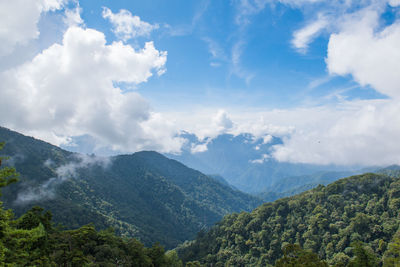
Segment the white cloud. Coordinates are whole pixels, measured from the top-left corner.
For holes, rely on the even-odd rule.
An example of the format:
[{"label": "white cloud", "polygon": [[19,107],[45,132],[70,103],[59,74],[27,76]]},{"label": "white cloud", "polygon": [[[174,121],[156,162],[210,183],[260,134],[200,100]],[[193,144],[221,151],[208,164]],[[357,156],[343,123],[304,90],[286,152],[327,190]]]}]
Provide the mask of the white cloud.
[{"label": "white cloud", "polygon": [[257,14],[263,10],[265,8],[266,4],[272,2],[269,0],[240,0],[238,1],[238,5],[237,7],[238,13],[235,19],[236,24],[241,25],[246,25],[250,23],[250,19],[249,17]]},{"label": "white cloud", "polygon": [[248,162],[255,164],[261,164],[267,161],[269,161],[267,160],[271,157],[267,154],[262,154],[261,158],[253,160],[251,160]]},{"label": "white cloud", "polygon": [[172,121],[174,119],[168,120],[163,114],[154,112],[150,112],[150,117],[139,125],[143,128],[144,137],[141,142],[136,145],[137,149],[135,150],[142,150],[146,149],[155,150],[162,152],[176,153],[180,152],[182,146],[186,140],[182,138],[176,136],[178,132],[176,124]]},{"label": "white cloud", "polygon": [[51,11],[57,10],[62,8],[64,4],[68,2],[68,0],[40,0],[36,1],[37,4],[44,12]]},{"label": "white cloud", "polygon": [[369,85],[381,93],[397,99],[400,97],[400,77],[399,73],[400,65],[400,51],[399,47],[400,39],[400,22],[397,21],[391,25],[379,29],[379,18],[380,14],[375,10],[367,9],[359,12],[348,17],[346,21],[341,26],[341,30],[337,33],[331,35],[328,47],[328,55],[326,60],[328,69],[331,74],[344,75],[350,74],[359,83],[364,86]]},{"label": "white cloud", "polygon": [[232,48],[231,55],[231,71],[230,69],[231,74],[235,74],[238,77],[245,80],[246,84],[249,84],[254,77],[255,75],[242,67],[241,64],[241,59],[245,45],[245,44],[244,40],[240,40],[234,44]]},{"label": "white cloud", "polygon": [[334,108],[320,110],[320,114],[324,114],[325,120],[313,116],[313,113],[304,110],[302,115],[307,116],[308,125],[302,125],[289,137],[285,138],[284,145],[279,145],[275,147],[274,157],[281,161],[321,164],[334,164],[351,165],[355,164],[366,165],[379,165],[400,164],[400,144],[396,141],[400,135],[400,119],[398,115],[400,111],[400,106],[396,103],[390,100],[362,101],[347,103],[341,111]]},{"label": "white cloud", "polygon": [[303,53],[307,52],[308,47],[309,45],[324,28],[327,27],[328,23],[328,19],[324,16],[320,14],[316,20],[311,22],[304,27],[295,32],[294,31],[293,37],[292,44],[299,52]]},{"label": "white cloud", "polygon": [[[397,19],[392,25],[381,25],[380,17],[385,8],[387,1],[376,2],[368,1],[361,3],[364,7],[353,13],[351,1],[338,8],[342,13],[333,13],[336,18],[331,20],[328,26],[325,21],[322,25],[312,23],[304,28],[305,32],[294,46],[298,48],[307,48],[307,44],[320,32],[323,27],[328,27],[335,32],[330,36],[326,61],[328,70],[331,75],[351,75],[355,81],[364,86],[368,85],[391,98],[386,100],[354,101],[347,101],[340,99],[340,106],[328,106],[316,108],[297,109],[284,111],[286,115],[291,114],[285,119],[286,123],[292,122],[295,130],[291,134],[284,137],[284,144],[275,146],[274,157],[280,161],[284,161],[319,164],[368,165],[400,164],[400,146],[396,140],[400,134],[400,121],[399,117],[400,107],[398,100],[400,96],[400,76],[397,72],[400,68],[400,52],[398,44],[400,43],[400,23]],[[398,4],[390,1],[391,6]],[[298,115],[297,121],[292,120]]]},{"label": "white cloud", "polygon": [[192,144],[191,148],[191,152],[192,154],[199,153],[207,151],[208,147],[207,148],[208,144],[209,143],[206,143],[202,144],[197,144],[199,145]]},{"label": "white cloud", "polygon": [[219,110],[218,112],[212,120],[212,125],[217,131],[221,133],[231,129],[233,127],[233,123],[231,119],[229,117],[226,111],[222,110]]},{"label": "white cloud", "polygon": [[133,16],[128,10],[122,9],[117,13],[113,13],[109,8],[105,7],[103,9],[103,18],[108,19],[112,24],[114,28],[114,32],[118,37],[124,41],[140,36],[148,36],[151,32],[160,27],[156,24],[152,25],[152,24],[142,21],[139,16]]},{"label": "white cloud", "polygon": [[[280,161],[299,163],[322,164],[355,165],[381,165],[400,164],[400,144],[397,140],[400,135],[400,106],[396,101],[389,99],[382,100],[344,101],[337,105],[296,108],[283,110],[229,110],[229,118],[234,127],[221,132],[215,131],[215,124],[209,122],[206,115],[199,112],[195,112],[189,116],[185,114],[173,114],[179,122],[186,122],[178,127],[194,133],[198,136],[204,138],[213,134],[215,137],[223,133],[229,133],[235,135],[242,133],[252,133],[256,139],[265,137],[266,142],[270,141],[270,136],[277,136],[283,138],[284,145],[275,145],[271,156]],[[201,147],[194,147],[194,149],[204,151],[206,147],[204,142]],[[206,112],[209,118],[216,112],[211,110]],[[262,159],[255,159],[254,163],[260,163]]]},{"label": "white cloud", "polygon": [[17,0],[8,1],[4,0],[0,2],[0,57],[12,53],[16,45],[26,45],[31,40],[38,38],[39,32],[37,25],[41,14],[44,12],[52,11],[60,9],[66,1],[62,0],[37,0],[33,1]]},{"label": "white cloud", "polygon": [[169,120],[175,119],[177,128],[193,133],[202,141],[208,137],[213,138],[226,133],[236,135],[243,133],[250,133],[257,139],[263,138],[266,142],[269,141],[269,135],[281,137],[289,135],[294,132],[293,122],[299,121],[300,117],[297,116],[297,112],[292,112],[285,110],[253,110],[251,109],[241,110],[233,108],[228,111],[224,110],[206,109],[203,108],[199,109],[194,109],[192,113],[182,112],[175,112],[165,113],[166,118]]},{"label": "white cloud", "polygon": [[46,140],[56,144],[68,142],[69,137],[88,134],[94,137],[100,144],[107,145],[112,144],[112,149],[131,152],[147,148],[156,149],[160,151],[179,150],[181,140],[174,137],[173,127],[166,121],[150,110],[149,104],[136,92],[124,92],[114,84],[121,82],[136,85],[147,81],[154,73],[164,70],[167,57],[167,53],[156,50],[152,42],[147,42],[142,50],[136,50],[129,45],[117,41],[107,46],[104,34],[92,29],[84,29],[77,27],[70,27],[65,33],[61,44],[55,44],[44,50],[30,61],[20,66],[1,73],[0,98],[0,123],[5,126]]},{"label": "white cloud", "polygon": [[65,10],[65,14],[64,23],[69,27],[73,26],[77,26],[84,25],[84,22],[80,15],[82,11],[82,9],[78,6],[73,9],[67,9]]},{"label": "white cloud", "polygon": [[[257,139],[265,137],[267,143],[270,139],[269,135],[276,136],[283,138],[284,144],[274,146],[273,157],[279,161],[299,163],[351,165],[381,165],[400,164],[400,144],[397,140],[400,135],[400,105],[392,100],[387,99],[381,100],[345,101],[338,105],[297,108],[283,110],[249,110],[245,111],[235,110],[229,111],[229,118],[233,123],[233,127],[227,131],[213,134],[230,133],[236,135],[242,133],[252,133]],[[205,116],[197,117],[197,112],[189,117],[194,123],[179,126],[204,137],[216,127],[206,121]],[[260,159],[255,159],[254,163],[261,163]],[[209,116],[214,113],[209,110]],[[180,116],[175,114],[174,117]]]},{"label": "white cloud", "polygon": [[262,137],[263,139],[263,140],[262,144],[266,144],[270,143],[273,139],[273,136],[269,134],[266,134],[268,135]]},{"label": "white cloud", "polygon": [[110,158],[106,157],[96,157],[88,156],[81,154],[76,154],[72,160],[68,163],[64,165],[58,166],[54,166],[55,163],[50,159],[45,161],[44,166],[48,168],[55,168],[56,176],[57,177],[53,177],[36,187],[33,187],[30,185],[26,188],[18,193],[15,203],[20,205],[26,204],[30,202],[45,199],[53,199],[56,195],[56,187],[68,180],[74,179],[78,178],[78,170],[84,168],[92,167],[95,166],[106,169],[110,166],[111,162]]}]

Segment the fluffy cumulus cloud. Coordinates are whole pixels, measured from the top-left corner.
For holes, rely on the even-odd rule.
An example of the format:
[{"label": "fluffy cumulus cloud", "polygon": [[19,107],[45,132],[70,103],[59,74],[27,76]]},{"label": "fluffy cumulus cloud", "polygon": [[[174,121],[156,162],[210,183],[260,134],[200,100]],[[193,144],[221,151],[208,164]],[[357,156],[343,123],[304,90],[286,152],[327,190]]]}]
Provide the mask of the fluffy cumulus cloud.
[{"label": "fluffy cumulus cloud", "polygon": [[222,110],[220,110],[215,116],[212,120],[212,124],[218,131],[219,132],[223,132],[232,128],[233,127],[233,123],[231,119],[229,117],[226,111]]},{"label": "fluffy cumulus cloud", "polygon": [[0,57],[11,53],[14,49],[16,45],[26,45],[30,40],[38,38],[39,32],[37,25],[38,22],[42,13],[59,9],[63,6],[66,0],[38,0],[32,1],[18,0],[6,1],[0,1]]},{"label": "fluffy cumulus cloud", "polygon": [[72,9],[69,9],[65,10],[65,12],[64,23],[70,27],[71,26],[79,26],[84,24],[84,22],[80,15],[82,11],[82,9],[78,6]]},{"label": "fluffy cumulus cloud", "polygon": [[[0,90],[0,113],[8,115],[0,118],[0,124],[43,138],[56,144],[68,141],[68,137],[86,134],[93,136],[99,142],[103,144],[112,144],[113,149],[123,151],[134,151],[145,148],[147,144],[160,151],[177,149],[180,139],[174,139],[171,127],[150,110],[149,104],[136,92],[125,92],[115,85],[121,82],[135,85],[146,81],[155,73],[163,73],[168,53],[158,51],[152,42],[147,42],[142,49],[136,50],[129,45],[124,45],[121,41],[107,45],[104,34],[93,29],[85,29],[78,27],[71,27],[65,32],[62,43],[50,46],[24,65],[6,71],[1,74],[2,83]],[[163,131],[155,131],[154,127],[160,128],[166,126]]]},{"label": "fluffy cumulus cloud", "polygon": [[140,36],[148,36],[155,29],[159,27],[157,24],[153,25],[142,20],[137,16],[133,16],[128,10],[122,9],[118,13],[114,13],[108,8],[104,7],[102,14],[104,18],[109,20],[113,26],[113,30],[116,35],[120,38],[125,41]]},{"label": "fluffy cumulus cloud", "polygon": [[392,24],[380,29],[379,20],[380,15],[376,10],[366,9],[350,16],[346,20],[341,26],[341,30],[337,33],[331,35],[328,47],[327,65],[330,73],[340,75],[345,75],[350,74],[359,83],[364,86],[369,85],[378,91],[392,98],[400,98],[400,77],[399,73],[400,65],[400,51],[399,47],[400,39],[400,21],[396,21]]}]

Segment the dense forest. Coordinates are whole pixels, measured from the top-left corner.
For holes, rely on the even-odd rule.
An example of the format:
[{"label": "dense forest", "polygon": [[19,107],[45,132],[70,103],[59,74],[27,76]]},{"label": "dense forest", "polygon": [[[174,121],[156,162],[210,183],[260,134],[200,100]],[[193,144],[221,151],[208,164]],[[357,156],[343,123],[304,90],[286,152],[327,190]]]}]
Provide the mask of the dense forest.
[{"label": "dense forest", "polygon": [[0,140],[7,142],[1,154],[11,157],[6,163],[16,168],[20,174],[20,182],[11,185],[3,190],[4,207],[13,209],[16,215],[20,216],[34,206],[40,206],[52,212],[54,221],[73,229],[93,222],[98,230],[113,227],[118,235],[137,238],[147,246],[157,242],[169,249],[173,248],[184,241],[193,239],[198,231],[211,226],[225,215],[237,211],[249,211],[263,203],[260,199],[238,191],[176,161],[169,159],[158,153],[149,151],[106,158],[69,152],[47,143],[4,128],[0,127]]},{"label": "dense forest", "polygon": [[[263,204],[251,212],[230,213],[234,210],[248,210],[260,203],[258,199],[242,193],[214,178],[209,177],[154,152],[144,152],[114,157],[111,166],[105,167],[97,161],[92,165],[83,165],[75,155],[46,143],[7,131],[12,137],[7,145],[1,144],[1,155],[12,154],[9,158],[2,157],[0,161],[0,190],[5,193],[2,198],[8,201],[9,207],[0,206],[0,262],[8,266],[234,266],[400,266],[400,171],[398,166],[392,166],[375,173],[368,173],[339,180],[326,186],[321,185],[298,195]],[[36,189],[61,171],[71,171],[71,164],[78,164],[73,176],[63,180],[53,188],[55,195],[36,200],[30,200],[28,205],[17,202],[19,194],[31,186]],[[220,222],[209,228],[218,217],[228,213]],[[196,240],[181,242],[191,239],[190,234],[198,232]],[[58,217],[55,221],[51,211],[55,210]],[[24,171],[17,175],[14,166]],[[10,207],[17,211],[14,215]]]},{"label": "dense forest", "polygon": [[[400,202],[400,181],[398,177],[398,171],[389,171],[384,174],[377,174],[369,173],[342,179],[327,186],[320,186],[296,196],[281,199],[271,203],[265,203],[250,213],[244,212],[228,215],[208,232],[200,232],[195,240],[184,244],[178,249],[178,253],[184,261],[197,261],[208,266],[267,266],[285,262],[282,258],[282,248],[284,253],[283,258],[290,259],[298,259],[302,255],[308,255],[305,259],[312,260],[322,259],[319,266],[331,265],[340,266],[400,266],[400,233],[399,228],[400,220],[399,216]],[[290,265],[288,260],[286,266],[303,266],[301,265]]]},{"label": "dense forest", "polygon": [[[115,235],[112,229],[97,231],[93,225],[86,225],[74,230],[62,230],[62,226],[53,224],[51,213],[40,207],[34,207],[17,219],[15,219],[11,210],[5,210],[0,201],[0,260],[1,266],[139,266],[183,266],[175,251],[165,252],[163,247],[156,243],[148,249],[140,242],[133,238],[122,238]],[[0,189],[17,181],[18,175],[13,167],[2,167],[0,171]],[[4,158],[3,156],[0,160],[0,167]],[[0,142],[0,151],[4,144]]]},{"label": "dense forest", "polygon": [[[398,170],[386,170],[381,174],[367,174],[340,180],[326,187],[322,186],[297,196],[265,204],[250,213],[245,212],[228,215],[207,233],[200,232],[196,240],[184,244],[177,249],[165,252],[163,247],[157,244],[147,248],[139,241],[133,238],[123,238],[115,235],[113,229],[98,231],[90,224],[74,230],[63,230],[63,226],[54,224],[51,213],[40,207],[34,207],[15,220],[12,211],[4,209],[0,202],[0,261],[6,266],[170,266],[183,266],[182,260],[178,256],[178,252],[187,266],[273,266],[281,267],[290,266],[398,266],[400,262],[400,235],[398,215],[400,204],[400,181],[396,178],[399,174]],[[18,175],[13,167],[0,167],[0,189],[17,181]]]}]

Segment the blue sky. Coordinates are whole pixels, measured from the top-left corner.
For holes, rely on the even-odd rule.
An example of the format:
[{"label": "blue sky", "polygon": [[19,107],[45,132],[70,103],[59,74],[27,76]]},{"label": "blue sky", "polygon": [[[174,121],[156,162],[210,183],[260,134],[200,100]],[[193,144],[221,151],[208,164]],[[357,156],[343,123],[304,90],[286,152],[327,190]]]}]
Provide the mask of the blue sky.
[{"label": "blue sky", "polygon": [[[152,104],[157,110],[188,109],[194,104],[205,105],[221,108],[228,108],[232,106],[274,108],[285,108],[307,104],[307,99],[319,98],[342,88],[353,87],[344,93],[345,97],[367,99],[385,97],[368,87],[364,87],[354,83],[351,76],[341,77],[331,77],[328,81],[325,60],[329,35],[323,34],[311,43],[306,53],[299,53],[291,43],[294,32],[307,23],[308,18],[299,7],[294,7],[279,3],[268,5],[256,14],[244,16],[247,23],[238,23],[237,20],[241,13],[240,1],[85,1],[80,3],[82,10],[82,17],[88,27],[102,30],[106,35],[108,42],[116,41],[116,37],[110,29],[110,23],[102,18],[103,7],[108,7],[116,14],[122,9],[126,9],[143,20],[152,24],[158,24],[159,28],[146,37],[129,40],[128,43],[141,45],[146,41],[153,40],[158,50],[168,51],[167,73],[159,78],[152,79],[137,88]],[[326,80],[323,84],[314,87],[311,85],[320,80]],[[235,54],[239,58],[237,63],[233,63]]]},{"label": "blue sky", "polygon": [[323,164],[344,164],[379,165],[400,163],[400,145],[393,145],[400,133],[399,111],[400,85],[400,0],[335,1],[315,0],[278,0],[182,1],[129,1],[37,0],[27,3],[23,0],[0,1],[1,18],[0,47],[0,124],[64,147],[75,147],[78,152],[85,139],[94,153],[108,151],[129,153],[145,149],[177,153],[187,140],[178,135],[183,130],[196,134],[199,138],[214,137],[224,133],[251,133],[257,138],[273,135],[283,139],[283,144],[277,145],[272,156],[281,161]]}]

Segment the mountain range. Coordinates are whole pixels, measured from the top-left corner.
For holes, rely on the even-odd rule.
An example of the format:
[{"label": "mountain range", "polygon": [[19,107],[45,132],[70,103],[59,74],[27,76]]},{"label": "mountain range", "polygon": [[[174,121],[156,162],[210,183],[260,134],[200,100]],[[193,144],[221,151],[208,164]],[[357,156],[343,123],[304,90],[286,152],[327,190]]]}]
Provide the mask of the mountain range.
[{"label": "mountain range", "polygon": [[[6,208],[11,208],[20,218],[10,224],[15,231],[29,231],[45,236],[45,227],[56,236],[52,240],[62,245],[51,247],[57,255],[38,249],[41,253],[58,262],[68,262],[62,256],[62,246],[67,246],[73,235],[78,250],[70,251],[78,253],[84,261],[112,260],[113,256],[96,253],[93,248],[104,250],[104,236],[109,243],[113,238],[122,244],[135,244],[143,259],[147,258],[170,260],[179,265],[180,259],[188,266],[281,266],[285,262],[296,262],[304,266],[392,266],[400,262],[400,254],[397,249],[400,245],[400,166],[395,165],[369,173],[336,180],[339,172],[318,172],[312,175],[289,176],[274,184],[269,194],[275,192],[277,198],[289,194],[298,194],[263,204],[260,198],[239,191],[219,175],[206,175],[154,151],[143,151],[132,154],[109,157],[101,157],[70,152],[31,137],[0,127],[0,140],[6,142],[0,157],[8,156],[1,166],[14,166],[20,172],[20,182],[2,188],[2,199]],[[168,249],[176,249],[164,255],[163,249],[156,244],[150,249],[143,248],[139,241],[113,237],[110,230],[97,233],[94,228],[101,229],[112,227],[119,236],[139,238],[146,246],[159,242]],[[55,227],[50,225],[51,216],[36,205],[52,212],[54,221],[62,225]],[[26,259],[32,256],[25,247],[17,246]],[[310,177],[329,185],[304,183]],[[80,235],[98,243],[84,244],[80,241]],[[119,251],[119,257],[124,257],[132,252],[126,251]],[[79,229],[71,231],[55,231],[63,227],[69,229]],[[35,227],[27,227],[34,221]],[[84,255],[79,254],[81,250],[85,250]],[[22,225],[29,228],[18,229]],[[344,170],[340,175],[348,174]]]},{"label": "mountain range", "polygon": [[258,194],[266,201],[271,201],[283,196],[286,196],[312,188],[319,184],[325,185],[338,179],[376,169],[372,167],[368,169],[358,166],[347,166],[325,165],[306,164],[283,162],[277,161],[273,156],[273,152],[274,146],[282,144],[282,139],[274,136],[268,135],[261,137],[256,137],[252,134],[244,133],[235,136],[231,134],[222,134],[214,138],[206,138],[202,141],[194,134],[183,132],[180,136],[187,140],[180,154],[166,154],[167,157],[177,160],[190,167],[198,170],[206,174],[218,175],[222,177],[230,184],[236,188],[245,192],[253,194]]},{"label": "mountain range", "polygon": [[147,245],[158,242],[170,249],[186,240],[192,239],[199,230],[208,228],[228,213],[246,210],[249,211],[261,204],[261,199],[241,192],[208,176],[155,152],[145,151],[132,154],[109,157],[100,157],[69,152],[50,144],[1,127],[0,132],[0,140],[7,143],[1,153],[9,157],[8,163],[15,167],[20,174],[20,181],[4,189],[2,196],[5,208],[12,208],[17,216],[25,212],[33,206],[38,205],[52,212],[55,221],[64,225],[68,228],[75,228],[93,222],[98,229],[113,227],[119,235],[138,238]]}]

